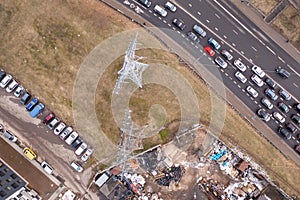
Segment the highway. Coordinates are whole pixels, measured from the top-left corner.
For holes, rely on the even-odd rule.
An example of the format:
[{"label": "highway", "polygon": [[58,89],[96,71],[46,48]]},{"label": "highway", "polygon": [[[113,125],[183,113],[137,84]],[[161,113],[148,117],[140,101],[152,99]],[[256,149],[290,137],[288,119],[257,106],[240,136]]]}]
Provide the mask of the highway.
[{"label": "highway", "polygon": [[[212,37],[219,41],[222,46],[221,48],[230,51],[234,58],[239,59],[247,65],[247,69],[244,73],[248,80],[245,84],[241,83],[233,74],[238,70],[232,65],[232,61],[228,62],[229,66],[225,69],[220,69],[223,83],[246,105],[255,113],[260,108],[264,108],[267,112],[271,114],[276,111],[282,114],[286,119],[286,123],[282,124],[272,117],[267,125],[282,138],[279,140],[285,140],[288,145],[293,149],[299,142],[296,138],[299,133],[299,127],[290,118],[292,114],[299,114],[293,107],[299,100],[300,94],[299,90],[300,82],[299,74],[300,74],[299,64],[256,26],[233,6],[228,2],[207,1],[203,0],[197,1],[181,1],[172,2],[177,6],[177,10],[173,13],[168,10],[168,14],[165,18],[160,16],[153,11],[153,7],[158,4],[163,6],[166,1],[156,0],[152,2],[151,7],[147,9],[135,1],[128,1],[138,6],[145,12],[139,15],[156,27],[172,29],[178,31],[178,36],[170,35],[175,41],[184,47],[197,59],[201,58],[203,53],[203,46],[208,45],[207,39]],[[264,86],[260,88],[253,83],[250,78],[253,73],[251,69],[253,64],[259,65],[266,72],[267,76],[274,80],[280,87],[288,91],[294,97],[289,101],[284,101],[281,97],[276,101],[271,101],[274,105],[273,109],[269,110],[259,101],[266,96],[263,91],[268,87],[264,82]],[[200,44],[192,44],[188,47],[184,42],[186,39],[186,33],[192,30],[193,24],[198,24],[206,30],[207,36],[201,39]],[[278,133],[278,128],[283,126],[290,121],[298,130],[296,134],[293,134],[291,140],[287,140],[281,137]],[[283,79],[274,71],[279,65],[291,72],[291,76],[287,79]],[[180,18],[185,22],[186,28],[182,32],[171,23],[174,18]],[[255,98],[251,97],[245,90],[247,85],[254,87],[259,93],[259,97]],[[289,105],[290,111],[284,114],[276,105],[280,102],[284,102]],[[209,71],[212,64],[207,64],[202,63]],[[254,113],[253,119],[258,118]],[[279,89],[275,90],[278,96]],[[213,63],[215,61],[208,59]],[[128,9],[128,6],[123,9]],[[123,3],[121,0],[118,2]]]}]

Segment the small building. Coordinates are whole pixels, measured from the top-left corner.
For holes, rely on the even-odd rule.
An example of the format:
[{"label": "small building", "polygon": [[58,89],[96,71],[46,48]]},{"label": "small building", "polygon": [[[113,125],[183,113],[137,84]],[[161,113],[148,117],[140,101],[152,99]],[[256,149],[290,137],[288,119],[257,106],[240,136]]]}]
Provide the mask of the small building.
[{"label": "small building", "polygon": [[96,177],[95,184],[100,188],[105,184],[110,177],[107,172],[103,172],[105,173],[99,175],[99,177]]},{"label": "small building", "polygon": [[243,160],[236,165],[237,170],[238,170],[242,173],[243,173],[248,169],[249,165],[249,163]]}]

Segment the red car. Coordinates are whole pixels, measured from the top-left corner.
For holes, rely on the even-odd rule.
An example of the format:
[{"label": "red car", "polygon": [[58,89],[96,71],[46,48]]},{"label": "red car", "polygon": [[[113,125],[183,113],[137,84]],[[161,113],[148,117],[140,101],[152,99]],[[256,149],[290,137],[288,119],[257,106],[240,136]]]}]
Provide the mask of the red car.
[{"label": "red car", "polygon": [[205,46],[204,49],[210,57],[213,57],[215,54],[214,50],[209,46]]},{"label": "red car", "polygon": [[46,116],[45,117],[42,122],[42,123],[47,125],[55,116],[53,113],[50,113]]}]

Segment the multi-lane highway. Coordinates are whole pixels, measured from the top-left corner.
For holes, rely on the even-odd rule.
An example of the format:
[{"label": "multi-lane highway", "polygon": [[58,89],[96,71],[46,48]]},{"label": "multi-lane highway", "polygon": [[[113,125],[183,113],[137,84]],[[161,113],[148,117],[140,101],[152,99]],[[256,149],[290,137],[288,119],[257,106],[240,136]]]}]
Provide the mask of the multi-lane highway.
[{"label": "multi-lane highway", "polygon": [[[149,9],[145,7],[133,0],[130,3],[137,5],[144,11],[141,15],[145,20],[158,27],[172,29],[178,32],[182,40],[186,40],[186,33],[192,31],[192,27],[197,24],[204,28],[207,33],[206,37],[201,39],[199,44],[190,44],[195,48],[186,48],[197,60],[203,53],[203,46],[209,45],[207,41],[211,36],[221,43],[221,50],[226,49],[233,55],[234,59],[239,59],[247,65],[247,69],[244,73],[248,80],[245,84],[241,82],[233,75],[239,70],[233,65],[233,61],[227,61],[229,66],[225,69],[220,68],[223,83],[256,114],[258,109],[263,108],[270,114],[276,111],[282,114],[286,118],[286,123],[281,123],[271,116],[271,120],[267,124],[275,133],[279,135],[278,139],[286,141],[288,145],[294,148],[299,142],[297,138],[299,131],[299,125],[294,123],[291,119],[292,114],[299,115],[299,111],[295,111],[294,105],[299,102],[300,94],[299,90],[300,84],[300,73],[299,64],[264,33],[258,27],[227,1],[184,1],[182,0],[173,2],[177,8],[176,12],[170,12],[168,9],[168,15],[163,17],[153,11],[153,7],[158,4],[164,7],[166,0],[153,0]],[[263,87],[259,87],[249,78],[254,74],[251,68],[253,64],[260,65],[267,75],[262,79],[264,80],[268,77],[275,81],[279,86],[276,92],[278,96],[281,88],[289,92],[293,98],[287,102],[281,97],[274,101],[270,100],[275,106],[269,110],[261,103],[261,99],[266,97],[264,90],[270,87],[264,83]],[[289,140],[283,138],[278,132],[278,127],[284,127],[289,122],[293,124],[298,130],[297,132],[292,134],[292,138]],[[274,71],[279,65],[291,72],[291,76],[287,79],[283,79]],[[178,18],[184,21],[186,28],[182,31],[172,24],[173,18]],[[257,99],[250,96],[245,89],[249,84],[259,92]],[[290,110],[288,113],[284,113],[277,106],[279,102],[283,102],[289,106]],[[179,43],[178,37],[171,36]],[[203,64],[209,69],[212,66]],[[123,4],[123,0],[118,1]],[[130,8],[125,6],[126,9]],[[214,62],[212,58],[211,62]]]}]

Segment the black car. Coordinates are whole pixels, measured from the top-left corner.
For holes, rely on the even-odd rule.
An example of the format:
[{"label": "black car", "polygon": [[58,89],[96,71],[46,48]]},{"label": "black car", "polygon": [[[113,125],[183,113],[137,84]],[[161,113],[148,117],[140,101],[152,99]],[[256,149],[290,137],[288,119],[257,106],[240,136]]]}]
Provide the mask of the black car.
[{"label": "black car", "polygon": [[279,102],[278,105],[279,108],[286,113],[290,112],[289,111],[289,108],[285,103],[281,102]]},{"label": "black car", "polygon": [[276,71],[281,77],[285,79],[289,78],[290,74],[288,71],[280,67],[279,66],[276,70]]},{"label": "black car", "polygon": [[279,87],[277,85],[272,79],[268,78],[264,81],[267,83],[268,87],[269,85],[272,89],[276,89]]},{"label": "black car", "polygon": [[25,105],[31,97],[31,94],[28,92],[27,92],[21,97],[20,102],[22,105]]},{"label": "black car", "polygon": [[151,6],[151,2],[148,0],[139,0],[140,3],[148,8]]},{"label": "black car", "polygon": [[200,42],[200,39],[192,32],[188,32],[187,34],[188,38],[192,40],[193,42],[198,43]]},{"label": "black car", "polygon": [[296,133],[297,129],[292,123],[288,123],[286,126],[289,131],[293,133]]},{"label": "black car", "polygon": [[287,139],[291,139],[291,135],[288,131],[287,129],[283,128],[279,128],[278,132],[284,137]]},{"label": "black car", "polygon": [[175,18],[174,18],[172,22],[173,24],[181,30],[184,30],[186,26],[182,20]]},{"label": "black car", "polygon": [[300,116],[293,114],[295,115],[291,115],[293,116],[291,117],[293,121],[299,125],[300,125]]},{"label": "black car", "polygon": [[259,109],[257,112],[258,116],[262,118],[261,119],[267,122],[270,120],[270,115],[263,109]]},{"label": "black car", "polygon": [[79,146],[83,141],[79,136],[71,145],[72,147],[76,149],[78,146],[79,148]]},{"label": "black car", "polygon": [[0,81],[6,76],[6,72],[1,69],[0,72]]}]

